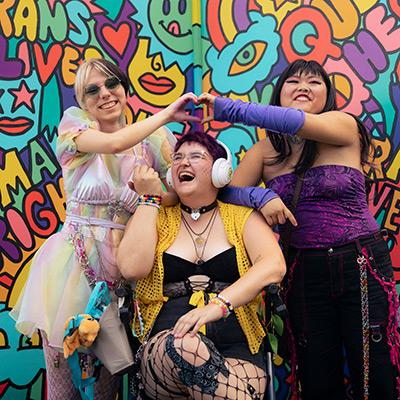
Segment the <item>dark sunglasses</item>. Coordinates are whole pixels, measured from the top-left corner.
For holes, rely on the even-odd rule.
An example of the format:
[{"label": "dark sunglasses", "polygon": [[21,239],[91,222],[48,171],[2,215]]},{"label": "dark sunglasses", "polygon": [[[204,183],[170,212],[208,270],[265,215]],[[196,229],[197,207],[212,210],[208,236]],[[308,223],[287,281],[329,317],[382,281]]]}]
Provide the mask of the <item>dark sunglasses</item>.
[{"label": "dark sunglasses", "polygon": [[89,85],[85,87],[84,92],[85,95],[90,98],[94,98],[98,96],[101,88],[103,85],[107,90],[111,91],[115,90],[120,86],[121,82],[116,76],[110,76],[112,77],[108,77],[105,81],[104,84],[99,86],[95,84],[89,84]]}]

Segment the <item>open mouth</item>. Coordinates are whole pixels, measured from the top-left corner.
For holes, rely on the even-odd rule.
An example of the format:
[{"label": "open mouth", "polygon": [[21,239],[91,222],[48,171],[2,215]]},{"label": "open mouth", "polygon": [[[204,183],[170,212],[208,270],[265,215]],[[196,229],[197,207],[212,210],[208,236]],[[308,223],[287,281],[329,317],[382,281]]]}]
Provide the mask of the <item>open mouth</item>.
[{"label": "open mouth", "polygon": [[195,175],[187,171],[186,171],[179,173],[179,182],[189,182],[193,180]]},{"label": "open mouth", "polygon": [[171,35],[177,38],[179,38],[187,36],[191,34],[191,32],[189,29],[186,33],[182,33],[179,23],[176,21],[172,21],[166,26],[164,25],[164,21],[160,21],[159,23],[165,31],[169,33]]},{"label": "open mouth", "polygon": [[29,130],[30,130],[33,125],[33,120],[26,118],[16,118],[12,119],[7,117],[2,117],[4,118],[0,118],[0,132],[7,135],[12,136],[17,136],[25,134]]},{"label": "open mouth", "polygon": [[168,32],[175,36],[180,36],[181,32],[180,30],[180,26],[176,21],[172,21],[168,26],[167,31],[168,29]]},{"label": "open mouth", "polygon": [[310,98],[306,95],[303,94],[298,96],[294,99],[296,100],[301,101],[310,101]]},{"label": "open mouth", "polygon": [[113,102],[109,102],[100,106],[100,108],[104,110],[109,109],[115,106],[118,103],[115,101],[111,101]]}]

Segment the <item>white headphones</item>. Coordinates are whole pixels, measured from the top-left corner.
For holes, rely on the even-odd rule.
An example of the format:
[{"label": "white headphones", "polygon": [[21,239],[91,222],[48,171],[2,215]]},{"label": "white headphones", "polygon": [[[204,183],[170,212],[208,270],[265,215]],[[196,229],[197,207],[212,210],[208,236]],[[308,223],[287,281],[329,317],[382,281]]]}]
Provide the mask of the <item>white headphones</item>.
[{"label": "white headphones", "polygon": [[[212,175],[211,177],[213,185],[217,188],[220,188],[225,186],[231,181],[233,172],[232,161],[232,156],[230,150],[222,141],[216,140],[224,149],[227,155],[227,158],[219,158],[214,161],[212,169]],[[167,171],[166,178],[167,184],[173,189],[173,183],[171,171],[170,167]]]}]

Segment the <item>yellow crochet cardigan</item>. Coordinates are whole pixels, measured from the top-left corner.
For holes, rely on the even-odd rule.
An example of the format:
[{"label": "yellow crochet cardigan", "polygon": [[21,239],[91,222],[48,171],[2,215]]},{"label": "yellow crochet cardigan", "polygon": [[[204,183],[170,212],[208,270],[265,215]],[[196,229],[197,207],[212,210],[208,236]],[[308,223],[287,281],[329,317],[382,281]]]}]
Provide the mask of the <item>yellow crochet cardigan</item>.
[{"label": "yellow crochet cardigan", "polygon": [[[144,332],[140,339],[142,340],[154,322],[162,307],[163,303],[168,300],[163,294],[163,279],[164,275],[163,258],[163,254],[172,244],[178,232],[181,222],[181,213],[180,204],[170,207],[161,207],[158,215],[157,226],[159,235],[159,239],[156,251],[154,265],[149,275],[145,278],[138,281],[136,288],[136,292],[139,302],[144,325]],[[224,203],[217,201],[225,230],[230,243],[235,247],[239,274],[242,276],[251,266],[242,238],[242,234],[245,223],[252,210],[248,208]],[[238,320],[246,336],[250,351],[254,354],[258,352],[260,346],[265,333],[256,313],[255,306],[261,300],[259,295],[254,301],[234,310]],[[136,332],[140,332],[138,322],[135,327]]]}]

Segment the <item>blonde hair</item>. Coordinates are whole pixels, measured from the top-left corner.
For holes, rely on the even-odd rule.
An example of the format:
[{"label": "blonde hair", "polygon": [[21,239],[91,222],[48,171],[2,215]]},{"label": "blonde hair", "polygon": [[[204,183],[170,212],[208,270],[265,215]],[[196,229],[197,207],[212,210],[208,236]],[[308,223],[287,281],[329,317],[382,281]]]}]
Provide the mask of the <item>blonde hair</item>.
[{"label": "blonde hair", "polygon": [[80,107],[84,109],[86,105],[85,102],[85,96],[84,91],[89,74],[94,69],[106,75],[107,77],[112,76],[117,76],[120,80],[124,88],[126,96],[129,89],[129,82],[127,77],[123,71],[117,66],[112,62],[102,58],[91,58],[93,59],[84,60],[77,70],[74,86],[75,93],[77,101]]}]

